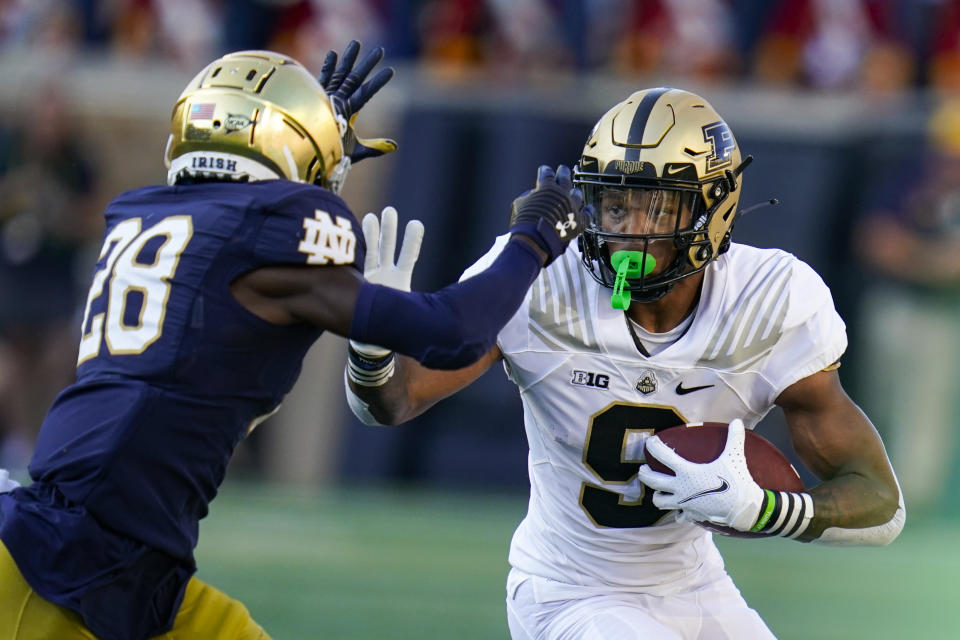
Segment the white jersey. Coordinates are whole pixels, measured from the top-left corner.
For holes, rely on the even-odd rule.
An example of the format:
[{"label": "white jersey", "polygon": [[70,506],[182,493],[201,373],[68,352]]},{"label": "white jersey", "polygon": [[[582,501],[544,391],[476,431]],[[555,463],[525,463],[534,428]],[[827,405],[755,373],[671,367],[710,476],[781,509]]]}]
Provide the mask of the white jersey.
[{"label": "white jersey", "polygon": [[[656,509],[651,494],[635,478],[643,457],[643,440],[657,430],[687,422],[727,422],[739,417],[751,429],[762,419],[785,387],[836,362],[847,347],[845,325],[835,310],[829,289],[811,268],[787,252],[732,244],[729,251],[708,266],[693,323],[677,341],[650,358],[639,352],[624,313],[610,306],[611,290],[598,284],[580,263],[580,255],[573,246],[537,277],[524,303],[497,338],[508,375],[519,388],[523,402],[531,491],[528,512],[511,541],[510,563],[520,571],[564,585],[665,594],[687,587],[705,565],[720,563],[710,534],[696,525],[676,522],[673,514]],[[491,251],[466,272],[465,278],[488,265],[504,246],[507,236],[499,238]]]}]

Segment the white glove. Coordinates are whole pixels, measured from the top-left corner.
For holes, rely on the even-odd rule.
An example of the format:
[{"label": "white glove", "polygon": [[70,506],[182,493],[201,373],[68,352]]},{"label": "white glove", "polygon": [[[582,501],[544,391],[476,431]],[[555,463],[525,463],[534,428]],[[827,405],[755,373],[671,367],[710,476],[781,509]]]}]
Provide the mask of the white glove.
[{"label": "white glove", "polygon": [[[399,257],[394,264],[398,218],[396,208],[387,205],[382,211],[380,221],[374,213],[367,213],[362,220],[362,228],[367,248],[364,266],[364,277],[368,282],[408,292],[410,291],[413,269],[418,259],[424,231],[424,223],[415,219],[410,220],[406,226]],[[378,359],[386,357],[390,351],[381,347],[350,341],[355,350],[370,359]]]},{"label": "white glove", "polygon": [[413,270],[418,258],[425,227],[421,221],[413,219],[407,223],[399,257],[395,265],[393,261],[396,243],[398,216],[396,209],[390,205],[383,209],[380,221],[374,213],[365,214],[362,223],[362,228],[367,247],[364,268],[364,278],[369,282],[408,292],[410,291]]},{"label": "white glove", "polygon": [[0,469],[0,493],[8,492],[20,486],[20,483],[14,480],[10,479],[8,470],[4,469]]},{"label": "white glove", "polygon": [[765,497],[764,491],[753,479],[748,469],[744,452],[745,428],[741,419],[735,419],[729,425],[725,448],[717,459],[708,463],[694,463],[684,459],[657,437],[652,435],[645,443],[651,455],[675,472],[675,476],[654,471],[646,463],[639,468],[638,477],[642,483],[655,490],[653,501],[655,506],[664,510],[678,509],[682,520],[697,522],[707,521],[741,531],[749,531],[757,522]]}]

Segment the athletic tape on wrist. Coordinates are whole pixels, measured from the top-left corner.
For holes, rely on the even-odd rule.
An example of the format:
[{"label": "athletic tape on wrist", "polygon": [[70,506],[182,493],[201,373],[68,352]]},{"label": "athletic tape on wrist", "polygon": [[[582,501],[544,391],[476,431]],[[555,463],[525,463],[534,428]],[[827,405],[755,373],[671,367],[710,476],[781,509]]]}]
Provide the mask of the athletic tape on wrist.
[{"label": "athletic tape on wrist", "polygon": [[364,343],[353,340],[348,340],[348,348],[365,360],[375,362],[387,358],[390,354],[392,350],[375,345]]},{"label": "athletic tape on wrist", "polygon": [[770,490],[765,490],[765,497],[764,506],[762,507],[760,516],[754,527],[750,528],[750,532],[760,532],[768,522],[773,513],[775,504],[776,503],[774,493]]},{"label": "athletic tape on wrist", "polygon": [[772,536],[777,536],[795,539],[801,535],[807,528],[814,515],[814,511],[812,498],[807,492],[790,492],[765,490],[765,499],[758,521],[750,531],[762,533]]},{"label": "athletic tape on wrist", "polygon": [[358,352],[352,345],[348,345],[348,357],[347,376],[356,384],[369,387],[380,386],[386,383],[392,376],[395,370],[395,360],[393,352],[388,352],[387,356],[379,358],[370,358]]}]

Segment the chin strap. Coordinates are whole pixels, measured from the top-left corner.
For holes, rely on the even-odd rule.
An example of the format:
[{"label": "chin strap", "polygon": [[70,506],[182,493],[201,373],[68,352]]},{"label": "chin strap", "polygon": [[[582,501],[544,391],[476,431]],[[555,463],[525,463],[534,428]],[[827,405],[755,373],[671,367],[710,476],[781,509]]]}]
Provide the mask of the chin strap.
[{"label": "chin strap", "polygon": [[345,154],[340,161],[335,167],[327,181],[327,188],[335,194],[339,195],[342,189],[352,165],[352,159]]}]

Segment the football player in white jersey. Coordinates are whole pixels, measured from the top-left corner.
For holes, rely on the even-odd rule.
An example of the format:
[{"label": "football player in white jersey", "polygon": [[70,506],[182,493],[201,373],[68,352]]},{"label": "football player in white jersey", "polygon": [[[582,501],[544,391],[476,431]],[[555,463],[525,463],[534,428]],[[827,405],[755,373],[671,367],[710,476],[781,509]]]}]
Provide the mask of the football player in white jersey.
[{"label": "football player in white jersey", "polygon": [[[499,334],[497,344],[478,364],[453,372],[432,371],[381,350],[385,369],[379,376],[347,370],[347,395],[354,412],[370,425],[403,423],[465,386],[501,359],[523,400],[531,490],[528,513],[513,536],[507,589],[508,622],[513,639],[756,639],[774,637],[755,611],[749,608],[726,573],[710,532],[692,522],[706,521],[762,536],[779,535],[806,542],[877,545],[889,543],[902,529],[905,513],[897,482],[876,429],[842,389],[836,370],[848,340],[827,286],[809,266],[782,250],[756,248],[730,242],[746,164],[727,124],[703,98],[685,91],[660,87],[634,93],[602,116],[588,139],[573,178],[596,213],[579,241],[540,274],[519,311]],[[744,429],[751,429],[776,405],[783,409],[797,455],[822,482],[803,493],[773,492],[760,488],[747,471],[743,451]],[[653,434],[678,423],[730,422],[725,453],[712,463],[694,465],[676,456]],[[393,220],[385,218],[378,263],[379,230],[373,216],[365,226],[369,249],[367,278],[409,289],[410,255],[402,275],[393,264]],[[643,443],[677,475],[658,474],[644,464]],[[495,257],[507,241],[504,236],[464,277],[477,273]],[[351,345],[369,354],[373,346]]]}]

